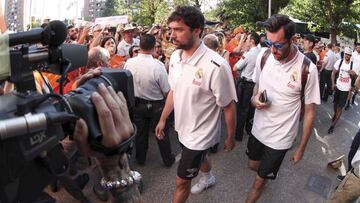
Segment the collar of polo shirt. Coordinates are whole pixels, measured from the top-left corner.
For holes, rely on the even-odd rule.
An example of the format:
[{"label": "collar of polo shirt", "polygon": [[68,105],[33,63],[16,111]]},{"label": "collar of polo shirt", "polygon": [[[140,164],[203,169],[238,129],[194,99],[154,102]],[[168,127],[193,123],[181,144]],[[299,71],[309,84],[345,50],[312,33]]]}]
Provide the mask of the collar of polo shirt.
[{"label": "collar of polo shirt", "polygon": [[[203,42],[201,42],[200,46],[198,48],[193,54],[190,58],[184,61],[183,62],[187,63],[193,66],[197,66],[196,65],[198,62],[200,60],[207,50],[207,48]],[[182,61],[181,57],[182,53],[182,51],[179,52],[178,62],[181,62]]]}]

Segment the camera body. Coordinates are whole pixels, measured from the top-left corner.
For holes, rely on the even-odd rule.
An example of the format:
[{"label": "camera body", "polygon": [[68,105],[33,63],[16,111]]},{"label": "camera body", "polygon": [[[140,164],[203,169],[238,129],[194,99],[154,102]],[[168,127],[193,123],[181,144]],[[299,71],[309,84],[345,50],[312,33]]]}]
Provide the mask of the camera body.
[{"label": "camera body", "polygon": [[[30,202],[36,199],[45,186],[57,177],[65,175],[69,167],[69,161],[62,149],[60,142],[68,135],[72,135],[77,118],[83,118],[87,123],[89,130],[89,143],[101,141],[102,136],[95,108],[90,99],[93,92],[97,91],[98,85],[103,82],[107,86],[112,86],[116,92],[121,91],[124,95],[129,109],[134,106],[135,102],[132,74],[128,70],[103,68],[101,76],[89,80],[75,90],[71,91],[65,95],[60,95],[53,93],[40,95],[35,89],[35,81],[32,72],[39,69],[49,71],[58,74],[65,74],[70,70],[86,65],[87,59],[87,49],[62,45],[56,35],[65,32],[65,36],[61,35],[62,41],[66,39],[66,26],[60,26],[59,22],[55,22],[58,30],[55,35],[57,41],[56,45],[34,49],[30,54],[25,44],[20,50],[10,51],[11,74],[8,79],[15,84],[16,91],[0,96],[0,202]],[[35,43],[43,38],[36,35],[46,35],[46,29],[42,32],[19,34],[21,43],[25,43],[24,36],[29,38],[29,43]],[[71,57],[83,57],[72,65]],[[54,30],[48,32],[54,39]],[[13,41],[10,45],[17,45]]]}]

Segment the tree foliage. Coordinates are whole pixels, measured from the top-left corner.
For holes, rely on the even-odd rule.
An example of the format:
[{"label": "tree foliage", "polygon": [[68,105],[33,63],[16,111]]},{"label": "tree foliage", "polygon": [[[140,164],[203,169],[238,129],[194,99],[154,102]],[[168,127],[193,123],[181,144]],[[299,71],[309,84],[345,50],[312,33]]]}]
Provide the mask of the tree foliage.
[{"label": "tree foliage", "polygon": [[119,0],[107,0],[105,4],[105,8],[102,14],[102,16],[106,17],[109,16],[115,16],[120,15],[120,4]]},{"label": "tree foliage", "polygon": [[336,35],[339,34],[354,35],[354,23],[359,21],[360,8],[360,0],[290,0],[289,5],[280,12],[286,14],[303,21],[308,22],[312,22],[316,25],[315,30],[320,31],[326,31],[330,32],[331,36],[331,42],[336,44]]},{"label": "tree foliage", "polygon": [[167,16],[169,12],[168,5],[167,1],[163,0],[141,0],[139,4],[139,7],[137,11],[134,15],[134,21],[139,24],[146,25],[151,25],[154,23],[161,23]]},{"label": "tree foliage", "polygon": [[[262,21],[268,18],[268,0],[223,0],[219,5],[217,9],[218,13],[223,13],[229,18],[230,22],[230,26],[234,27],[241,25],[247,28],[254,29],[257,21]],[[271,10],[272,14],[278,13],[280,9],[284,7],[288,4],[289,0],[272,0],[272,8]]]}]

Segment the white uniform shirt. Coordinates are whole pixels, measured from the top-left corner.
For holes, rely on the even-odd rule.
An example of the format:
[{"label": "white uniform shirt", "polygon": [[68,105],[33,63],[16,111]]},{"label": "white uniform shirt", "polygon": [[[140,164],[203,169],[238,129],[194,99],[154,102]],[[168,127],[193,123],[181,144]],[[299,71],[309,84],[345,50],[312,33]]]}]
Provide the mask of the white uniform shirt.
[{"label": "white uniform shirt", "polygon": [[355,52],[353,52],[351,60],[353,61],[353,69],[359,76],[360,70],[360,52],[359,54],[356,50]]},{"label": "white uniform shirt", "polygon": [[121,56],[124,56],[129,55],[129,50],[131,47],[132,46],[139,46],[140,42],[139,39],[133,38],[133,43],[131,44],[127,43],[124,39],[120,42],[119,43],[117,47],[117,54]]},{"label": "white uniform shirt", "polygon": [[349,73],[347,72],[350,70],[351,62],[350,62],[347,64],[344,59],[340,67],[339,68],[341,60],[339,60],[335,63],[334,68],[338,71],[339,71],[337,80],[336,81],[336,87],[341,91],[349,91],[351,88],[351,78]]},{"label": "white uniform shirt", "polygon": [[319,62],[320,61],[320,57],[318,53],[314,50],[313,49],[313,53],[315,54],[317,60],[315,61]]},{"label": "white uniform shirt", "polygon": [[177,50],[171,55],[169,70],[169,82],[173,93],[175,120],[175,128],[178,133],[180,142],[186,147],[192,150],[206,150],[215,144],[220,140],[221,132],[221,107],[226,107],[232,100],[237,101],[236,91],[229,65],[225,59],[215,52],[211,50],[202,43],[199,47],[189,59],[185,60],[181,59],[182,50]]},{"label": "white uniform shirt", "polygon": [[152,55],[142,54],[140,52],[138,56],[130,59],[125,63],[124,68],[129,70],[133,76],[134,85],[135,97],[138,97],[142,99],[153,101],[161,100],[164,98],[164,94],[170,90],[170,86],[169,86],[167,73],[164,64],[158,60],[153,58]]},{"label": "white uniform shirt", "polygon": [[351,164],[354,169],[354,172],[359,178],[360,174],[360,149],[359,147],[353,158]]},{"label": "white uniform shirt", "polygon": [[252,80],[252,76],[255,68],[255,65],[257,57],[260,52],[261,49],[257,47],[252,47],[251,49],[242,56],[238,62],[234,65],[238,71],[242,71],[241,72],[240,78],[244,77],[248,80]]},{"label": "white uniform shirt", "polygon": [[[302,86],[301,82],[302,64],[305,56],[297,50],[296,56],[290,61],[285,64],[282,64],[274,58],[272,54],[270,54],[264,66],[262,72],[260,66],[262,54],[258,56],[253,77],[253,81],[259,85],[259,91],[266,90],[268,99],[271,103],[269,107],[259,110],[255,110],[252,133],[260,142],[269,147],[278,150],[282,150],[290,148],[298,132],[299,124],[299,119],[301,111],[301,90]],[[305,97],[305,104],[312,104],[310,103],[320,104],[320,96],[318,74],[316,66],[312,63],[310,63],[308,79],[306,84],[304,93]]]},{"label": "white uniform shirt", "polygon": [[333,68],[333,67],[335,63],[337,60],[335,54],[332,50],[328,50],[325,56],[323,62],[324,60],[325,68],[323,69],[327,70],[331,70],[332,72]]}]

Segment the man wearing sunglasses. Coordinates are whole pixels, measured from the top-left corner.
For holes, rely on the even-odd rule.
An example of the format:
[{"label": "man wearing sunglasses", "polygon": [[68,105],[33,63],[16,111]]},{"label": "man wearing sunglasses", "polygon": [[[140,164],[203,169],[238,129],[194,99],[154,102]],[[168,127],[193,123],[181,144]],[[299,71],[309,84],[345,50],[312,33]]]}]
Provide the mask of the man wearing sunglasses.
[{"label": "man wearing sunglasses", "polygon": [[[292,43],[295,33],[295,24],[286,16],[277,14],[272,16],[264,22],[257,24],[266,28],[267,39],[265,42],[269,49],[257,57],[253,79],[256,84],[253,91],[252,104],[256,107],[254,118],[252,132],[247,145],[247,154],[249,158],[248,167],[258,173],[247,197],[246,203],[256,202],[260,196],[267,180],[268,179],[275,179],[281,164],[286,153],[292,146],[299,129],[299,123],[301,111],[301,98],[304,94],[304,110],[305,110],[302,135],[299,146],[295,150],[291,158],[294,164],[298,163],[302,158],[307,143],[312,131],[313,122],[315,117],[315,105],[320,103],[320,98],[318,76],[318,72],[316,66],[312,63],[309,64],[307,79],[303,95],[302,92],[302,75],[304,59],[304,55]],[[268,57],[264,60],[264,54],[268,54]]]}]

